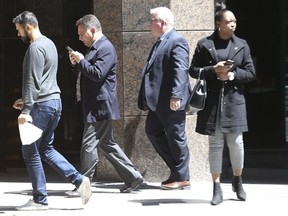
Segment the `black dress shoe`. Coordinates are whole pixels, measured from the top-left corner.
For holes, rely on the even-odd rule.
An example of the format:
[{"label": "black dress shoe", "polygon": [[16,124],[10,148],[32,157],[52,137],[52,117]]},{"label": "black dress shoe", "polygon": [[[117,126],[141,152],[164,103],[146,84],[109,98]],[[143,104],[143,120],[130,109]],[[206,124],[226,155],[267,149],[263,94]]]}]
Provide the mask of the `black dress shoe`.
[{"label": "black dress shoe", "polygon": [[130,193],[134,190],[135,190],[144,182],[144,178],[141,176],[136,179],[129,185],[128,186],[126,185],[120,189],[120,192],[123,193]]},{"label": "black dress shoe", "polygon": [[175,181],[173,177],[175,176],[173,175],[175,174],[171,173],[168,179],[162,182],[161,185],[162,186],[163,185],[167,185],[165,184],[171,183]]}]

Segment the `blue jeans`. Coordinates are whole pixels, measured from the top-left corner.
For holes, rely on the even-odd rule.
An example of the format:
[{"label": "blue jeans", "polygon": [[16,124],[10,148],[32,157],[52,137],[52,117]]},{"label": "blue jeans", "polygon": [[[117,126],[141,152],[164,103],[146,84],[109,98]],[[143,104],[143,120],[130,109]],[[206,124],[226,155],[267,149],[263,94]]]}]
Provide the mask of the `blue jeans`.
[{"label": "blue jeans", "polygon": [[53,145],[54,135],[54,131],[57,126],[61,116],[62,106],[60,99],[56,99],[34,104],[33,108],[30,114],[33,120],[33,124],[43,130],[42,137],[38,140],[30,145],[22,145],[22,153],[23,157],[30,179],[32,183],[33,193],[33,200],[37,203],[48,205],[47,197],[46,184],[46,179],[41,159],[46,162],[60,174],[77,187],[82,183],[83,177],[59,152],[55,150]]}]

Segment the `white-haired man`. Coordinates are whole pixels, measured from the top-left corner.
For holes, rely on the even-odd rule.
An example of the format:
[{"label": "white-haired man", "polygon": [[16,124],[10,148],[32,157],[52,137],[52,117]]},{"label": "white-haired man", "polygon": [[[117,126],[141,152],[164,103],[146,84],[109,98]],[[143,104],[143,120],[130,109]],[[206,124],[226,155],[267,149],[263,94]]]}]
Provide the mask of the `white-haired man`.
[{"label": "white-haired man", "polygon": [[174,16],[170,9],[165,7],[158,7],[150,10],[150,16],[151,32],[159,38],[152,49],[142,72],[143,77],[138,99],[138,107],[142,110],[148,110],[145,129],[146,134],[157,152],[161,157],[169,168],[171,173],[169,178],[161,184],[161,189],[181,189],[190,187],[189,164],[189,152],[185,130],[185,106],[189,97],[190,91],[190,87],[188,71],[189,67],[189,47],[187,42],[174,28]]}]

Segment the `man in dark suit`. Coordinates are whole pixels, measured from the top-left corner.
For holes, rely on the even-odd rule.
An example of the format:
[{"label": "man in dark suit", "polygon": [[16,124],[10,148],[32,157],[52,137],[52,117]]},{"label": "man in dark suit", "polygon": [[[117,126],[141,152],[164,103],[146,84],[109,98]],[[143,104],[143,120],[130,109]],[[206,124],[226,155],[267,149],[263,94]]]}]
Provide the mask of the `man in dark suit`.
[{"label": "man in dark suit", "polygon": [[151,33],[160,38],[153,47],[143,70],[143,78],[139,94],[138,103],[138,107],[142,110],[148,110],[145,128],[146,134],[157,152],[168,166],[171,172],[170,177],[160,185],[162,189],[181,189],[190,187],[189,162],[189,151],[185,129],[185,106],[189,97],[190,87],[188,71],[189,65],[189,47],[187,41],[173,28],[174,22],[174,16],[170,9],[163,7],[159,7],[150,10],[151,19]]},{"label": "man in dark suit", "polygon": [[116,75],[117,67],[117,54],[113,45],[102,32],[101,24],[97,18],[93,15],[86,15],[76,22],[79,38],[88,49],[85,56],[77,51],[70,51],[69,57],[74,71],[78,76],[77,83],[80,83],[80,88],[76,88],[78,98],[82,103],[84,127],[81,151],[81,172],[92,180],[95,170],[96,163],[98,162],[98,148],[103,152],[105,157],[112,163],[119,175],[123,179],[125,186],[119,190],[122,192],[130,192],[138,187],[144,180],[142,176],[129,159],[114,140],[113,136],[112,121],[120,118],[117,95],[117,79]]}]

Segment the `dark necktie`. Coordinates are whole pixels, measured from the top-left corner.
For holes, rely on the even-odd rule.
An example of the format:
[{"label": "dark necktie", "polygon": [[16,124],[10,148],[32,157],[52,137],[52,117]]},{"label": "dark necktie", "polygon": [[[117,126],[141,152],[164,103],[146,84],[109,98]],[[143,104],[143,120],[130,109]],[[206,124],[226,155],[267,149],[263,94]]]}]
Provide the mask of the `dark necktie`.
[{"label": "dark necktie", "polygon": [[[76,100],[77,102],[81,101],[81,93],[80,86],[81,76],[81,72],[78,72],[78,74],[76,84]],[[89,48],[86,53],[85,55],[85,59],[90,51],[90,48]]]},{"label": "dark necktie", "polygon": [[156,51],[158,47],[161,42],[161,41],[159,38],[156,43],[155,42],[153,49],[152,47],[152,51],[149,59],[149,63],[150,65],[151,61],[155,55]]},{"label": "dark necktie", "polygon": [[81,95],[80,86],[81,72],[78,72],[78,74],[76,84],[76,100],[77,102],[81,100]]}]

